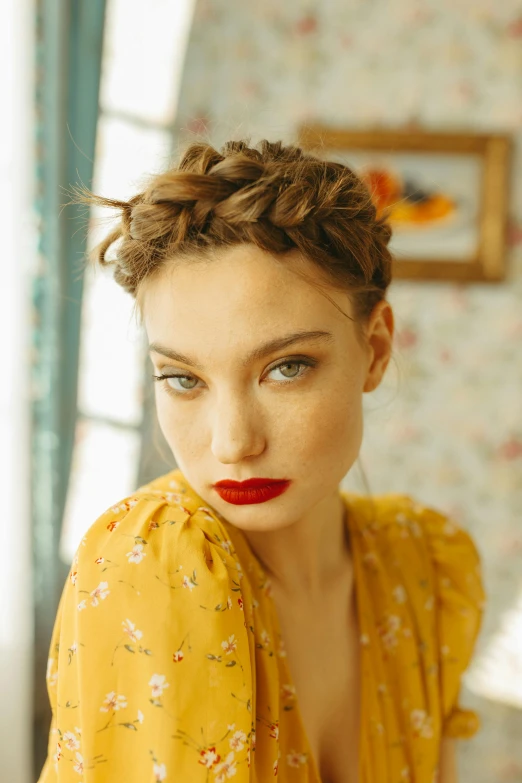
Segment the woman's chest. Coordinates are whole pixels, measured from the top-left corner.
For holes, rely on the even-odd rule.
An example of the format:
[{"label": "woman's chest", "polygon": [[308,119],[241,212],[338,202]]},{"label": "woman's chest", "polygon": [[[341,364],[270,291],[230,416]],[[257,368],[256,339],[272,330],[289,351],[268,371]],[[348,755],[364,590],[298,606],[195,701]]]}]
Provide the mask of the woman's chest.
[{"label": "woman's chest", "polygon": [[343,602],[344,612],[339,604],[325,605],[323,611],[317,612],[278,604],[279,620],[287,654],[286,659],[290,679],[296,690],[296,699],[301,718],[322,783],[357,783],[360,716],[360,665],[359,638],[354,607]]}]

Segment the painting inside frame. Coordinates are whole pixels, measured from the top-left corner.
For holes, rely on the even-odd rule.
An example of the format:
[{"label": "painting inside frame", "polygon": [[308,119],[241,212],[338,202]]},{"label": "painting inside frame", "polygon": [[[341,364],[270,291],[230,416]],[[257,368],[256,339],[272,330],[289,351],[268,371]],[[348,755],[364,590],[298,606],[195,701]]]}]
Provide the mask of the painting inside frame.
[{"label": "painting inside frame", "polygon": [[388,209],[388,221],[394,230],[389,247],[396,258],[438,262],[445,259],[465,263],[479,251],[480,198],[482,158],[475,154],[440,154],[436,156],[419,153],[395,153],[329,150],[329,158],[350,166],[365,182],[371,192],[379,214]]},{"label": "painting inside frame", "polygon": [[298,130],[298,144],[321,158],[336,161],[348,166],[365,181],[379,214],[385,215],[393,230],[389,246],[394,260],[393,277],[412,279],[499,282],[506,277],[507,239],[512,149],[513,140],[510,134],[400,128],[347,129],[305,124]]}]

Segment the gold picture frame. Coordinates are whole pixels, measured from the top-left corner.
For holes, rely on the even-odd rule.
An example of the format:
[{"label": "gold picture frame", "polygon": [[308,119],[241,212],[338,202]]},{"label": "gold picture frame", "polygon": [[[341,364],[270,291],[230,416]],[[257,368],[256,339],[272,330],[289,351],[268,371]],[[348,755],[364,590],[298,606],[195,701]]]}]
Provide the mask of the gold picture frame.
[{"label": "gold picture frame", "polygon": [[[433,132],[415,129],[387,130],[360,130],[338,129],[321,125],[305,125],[298,130],[298,145],[322,158],[334,159],[343,162],[359,174],[363,171],[376,182],[392,183],[388,191],[404,197],[390,201],[397,217],[390,246],[394,260],[393,277],[405,279],[498,282],[506,277],[507,236],[512,140],[508,134],[449,132]],[[429,223],[430,208],[436,217]],[[423,182],[428,184],[427,191],[420,188]]]}]

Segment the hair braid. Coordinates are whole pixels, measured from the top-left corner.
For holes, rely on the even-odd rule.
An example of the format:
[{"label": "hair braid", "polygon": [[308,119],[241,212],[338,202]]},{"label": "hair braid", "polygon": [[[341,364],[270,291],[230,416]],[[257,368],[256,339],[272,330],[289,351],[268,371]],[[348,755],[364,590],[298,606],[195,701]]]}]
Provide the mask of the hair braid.
[{"label": "hair braid", "polygon": [[[144,279],[178,257],[243,243],[252,243],[269,252],[284,253],[295,248],[319,266],[332,285],[348,288],[353,299],[357,319],[366,318],[376,302],[384,297],[391,279],[392,257],[388,247],[392,231],[384,216],[377,218],[375,205],[365,184],[349,167],[337,162],[321,160],[296,146],[262,140],[256,148],[243,141],[228,141],[219,152],[206,143],[194,143],[187,148],[178,165],[152,178],[145,190],[128,201],[119,201],[95,195],[85,188],[72,189],[76,198],[73,202],[112,207],[121,210],[121,223],[93,251],[97,262],[114,265],[116,281],[134,295]],[[105,258],[109,248],[122,239],[114,261]]]}]

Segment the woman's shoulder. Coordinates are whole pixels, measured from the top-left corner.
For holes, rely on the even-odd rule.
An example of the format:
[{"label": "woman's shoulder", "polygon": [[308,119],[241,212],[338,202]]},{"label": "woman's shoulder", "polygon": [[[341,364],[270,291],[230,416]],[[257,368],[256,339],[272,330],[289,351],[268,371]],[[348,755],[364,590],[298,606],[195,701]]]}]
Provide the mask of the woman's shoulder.
[{"label": "woman's shoulder", "polygon": [[76,551],[72,571],[81,564],[91,568],[93,563],[99,566],[108,561],[129,566],[154,564],[168,570],[183,563],[183,553],[190,554],[191,562],[195,555],[204,563],[210,543],[217,544],[223,539],[221,520],[189,486],[179,470],[174,470],[140,487],[134,492],[118,500],[101,514],[86,531]]},{"label": "woman's shoulder", "polygon": [[392,541],[404,542],[419,541],[421,547],[425,545],[438,550],[445,544],[449,546],[457,543],[461,544],[465,543],[470,550],[477,550],[471,534],[448,513],[427,503],[422,502],[412,494],[400,493],[389,493],[370,496],[344,492],[358,529],[374,537],[375,544],[386,546]]},{"label": "woman's shoulder", "polygon": [[[155,517],[159,508],[168,508],[174,511],[184,509],[179,497],[169,486],[170,473],[138,488],[133,492],[123,497],[117,499],[96,518],[87,529],[79,546],[83,547],[94,542],[98,544],[110,538],[112,533],[117,530],[122,534],[142,533],[144,522],[153,523]],[[154,524],[150,524],[150,530],[156,529]]]},{"label": "woman's shoulder", "polygon": [[346,493],[349,508],[352,512],[352,526],[359,535],[364,558],[368,561],[378,558],[381,568],[404,574],[417,574],[419,586],[426,579],[443,591],[457,595],[481,612],[484,607],[485,596],[482,578],[482,559],[473,535],[449,514],[409,494],[396,493],[368,496]]}]

